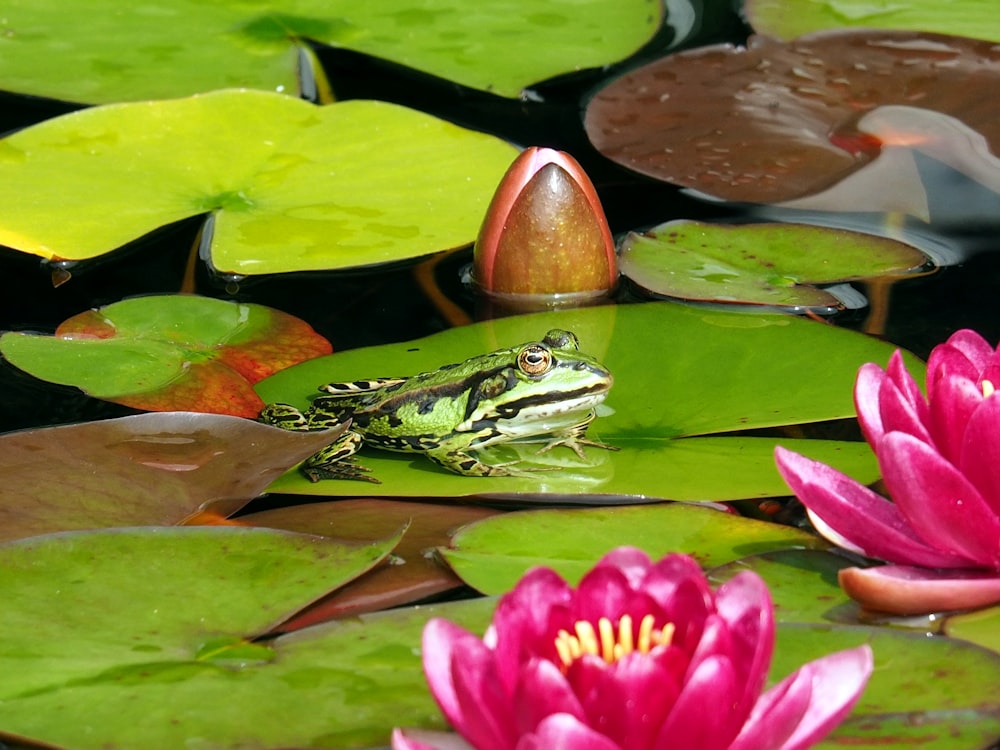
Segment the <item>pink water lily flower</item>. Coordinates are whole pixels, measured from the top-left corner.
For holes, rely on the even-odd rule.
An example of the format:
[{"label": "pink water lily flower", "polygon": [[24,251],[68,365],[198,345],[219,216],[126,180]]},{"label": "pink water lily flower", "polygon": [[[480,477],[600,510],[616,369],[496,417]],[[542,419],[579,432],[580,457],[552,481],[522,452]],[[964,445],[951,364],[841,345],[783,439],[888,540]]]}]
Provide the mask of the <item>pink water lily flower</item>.
[{"label": "pink water lily flower", "polygon": [[885,370],[870,362],[860,369],[853,396],[864,436],[876,454],[890,501],[829,467],[779,447],[775,452],[778,468],[787,483],[806,506],[817,530],[835,544],[897,565],[865,569],[851,568],[841,573],[841,583],[847,593],[873,609],[906,614],[983,606],[1000,600],[1000,398],[994,395],[994,384],[1000,384],[1000,354],[975,332],[961,329],[932,351],[928,362],[926,399],[896,351]]},{"label": "pink water lily flower", "polygon": [[700,750],[790,750],[812,746],[841,721],[859,697],[873,666],[868,646],[835,653],[805,665],[763,694],[774,642],[773,608],[768,590],[756,573],[742,572],[713,592],[696,562],[685,555],[672,554],[653,564],[642,550],[620,547],[607,555],[573,588],[549,568],[533,569],[499,602],[493,622],[482,639],[447,621],[434,618],[425,627],[422,644],[424,669],[432,692],[445,716],[464,740],[452,735],[397,730],[392,738],[395,750],[472,747],[478,750],[594,750],[690,748]]}]

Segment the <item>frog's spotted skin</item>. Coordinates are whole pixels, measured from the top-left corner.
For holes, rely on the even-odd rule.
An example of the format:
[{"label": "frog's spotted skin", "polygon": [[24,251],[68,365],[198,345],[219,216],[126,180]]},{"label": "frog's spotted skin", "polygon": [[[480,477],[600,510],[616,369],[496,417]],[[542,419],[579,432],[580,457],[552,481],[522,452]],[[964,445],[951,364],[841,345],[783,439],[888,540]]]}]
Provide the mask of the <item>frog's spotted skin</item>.
[{"label": "frog's spotted skin", "polygon": [[443,467],[465,476],[503,476],[523,473],[504,465],[490,465],[481,461],[470,452],[516,439],[551,435],[542,452],[564,444],[583,457],[582,445],[610,448],[586,439],[586,429],[595,417],[595,406],[603,401],[614,380],[608,370],[591,357],[580,352],[575,334],[554,328],[542,340],[492,352],[411,377],[368,380],[323,385],[310,408],[302,412],[286,404],[268,404],[259,420],[292,430],[321,430],[352,420],[351,429],[340,440],[311,457],[302,466],[303,473],[313,481],[329,478],[374,480],[352,458],[362,443],[390,451],[421,452]]}]

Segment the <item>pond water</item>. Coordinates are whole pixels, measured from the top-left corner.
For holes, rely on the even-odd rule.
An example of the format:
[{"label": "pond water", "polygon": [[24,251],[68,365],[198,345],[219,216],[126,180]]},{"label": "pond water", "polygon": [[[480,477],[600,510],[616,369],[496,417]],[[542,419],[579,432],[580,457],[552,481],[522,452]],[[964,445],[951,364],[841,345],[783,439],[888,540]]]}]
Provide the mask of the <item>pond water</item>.
[{"label": "pond water", "polygon": [[[829,324],[870,334],[924,357],[958,328],[974,328],[993,344],[1000,338],[1000,316],[997,312],[1000,266],[1000,195],[940,163],[923,159],[920,174],[930,199],[931,221],[878,214],[808,214],[702,200],[682,189],[631,173],[603,158],[587,140],[581,120],[581,103],[606,77],[598,73],[572,75],[537,87],[522,100],[506,100],[471,91],[351,52],[319,50],[339,99],[372,98],[403,104],[469,127],[490,132],[521,146],[544,145],[568,151],[580,161],[596,185],[615,236],[678,219],[738,224],[758,220],[808,220],[872,232],[923,238],[923,246],[941,249],[949,262],[932,273],[896,280],[890,285],[853,284],[877,304],[828,317]],[[455,321],[443,313],[418,282],[414,262],[338,273],[320,272],[242,279],[216,278],[199,262],[190,274],[190,249],[196,242],[203,219],[195,218],[164,228],[104,258],[69,268],[72,278],[57,287],[52,284],[52,269],[30,256],[0,247],[0,329],[51,333],[60,322],[83,311],[135,296],[190,291],[221,299],[268,305],[304,319],[332,343],[335,352],[414,339],[451,328]],[[0,432],[124,416],[138,411],[87,396],[74,388],[44,383],[2,361],[0,365]],[[472,321],[483,316],[483,304],[460,279],[471,258],[471,247],[439,259],[432,272],[438,289]],[[0,131],[24,127],[70,110],[67,105],[4,94],[0,100]],[[747,30],[732,13],[703,28],[687,45],[744,40]],[[666,30],[636,59],[655,59],[671,40]],[[643,304],[643,297],[626,283],[615,293],[617,304]],[[304,500],[289,496],[274,496],[249,507],[257,511]],[[819,353],[811,376],[822,377],[823,361]],[[371,376],[396,375],[374,371]]]}]

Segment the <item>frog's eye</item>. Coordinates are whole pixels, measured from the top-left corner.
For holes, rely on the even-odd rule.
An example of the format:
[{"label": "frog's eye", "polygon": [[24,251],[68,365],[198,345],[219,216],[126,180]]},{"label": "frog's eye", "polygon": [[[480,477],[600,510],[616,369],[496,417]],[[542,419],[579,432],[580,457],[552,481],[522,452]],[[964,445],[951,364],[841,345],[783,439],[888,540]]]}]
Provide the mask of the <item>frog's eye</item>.
[{"label": "frog's eye", "polygon": [[532,344],[522,349],[519,353],[517,359],[517,364],[520,370],[528,375],[539,375],[544,373],[550,369],[552,365],[552,355],[548,348],[539,344]]}]

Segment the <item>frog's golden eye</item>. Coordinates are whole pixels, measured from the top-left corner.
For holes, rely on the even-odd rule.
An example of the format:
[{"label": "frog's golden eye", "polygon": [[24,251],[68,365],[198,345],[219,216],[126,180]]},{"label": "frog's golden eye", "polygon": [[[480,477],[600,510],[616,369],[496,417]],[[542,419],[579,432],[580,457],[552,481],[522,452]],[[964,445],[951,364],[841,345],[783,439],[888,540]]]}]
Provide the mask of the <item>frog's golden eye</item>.
[{"label": "frog's golden eye", "polygon": [[517,364],[521,371],[528,375],[536,376],[546,372],[551,368],[553,361],[552,355],[548,348],[539,344],[532,344],[522,349],[519,353],[517,359]]}]

